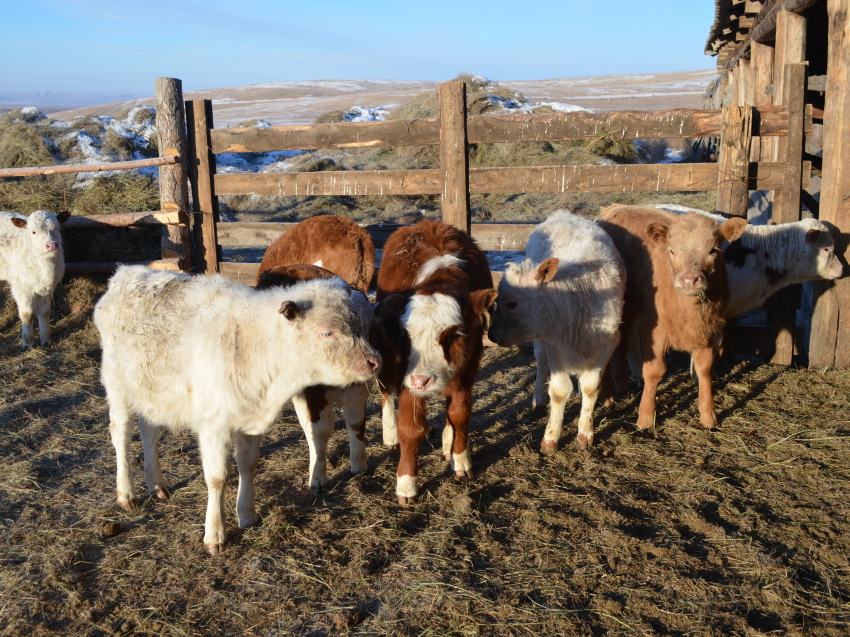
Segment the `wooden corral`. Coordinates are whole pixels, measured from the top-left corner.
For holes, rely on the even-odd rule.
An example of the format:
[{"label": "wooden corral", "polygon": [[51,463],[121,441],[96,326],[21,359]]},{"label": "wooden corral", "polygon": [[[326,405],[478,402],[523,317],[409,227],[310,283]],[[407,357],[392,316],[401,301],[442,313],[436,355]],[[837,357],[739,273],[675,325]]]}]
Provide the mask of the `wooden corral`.
[{"label": "wooden corral", "polygon": [[[838,256],[845,255],[850,224],[850,172],[845,167],[850,150],[850,96],[847,84],[850,61],[850,0],[716,0],[716,15],[706,46],[706,54],[717,55],[717,66],[722,75],[706,94],[706,108],[738,108],[744,118],[769,105],[786,107],[791,118],[788,135],[783,138],[722,140],[718,143],[720,174],[739,175],[744,154],[752,162],[773,162],[784,159],[783,189],[765,195],[771,203],[769,214],[776,224],[800,219],[802,208],[831,226]],[[846,279],[815,283],[809,359],[811,367],[850,367],[850,282]],[[778,292],[770,306],[778,336],[773,362],[789,363],[794,349],[794,320],[800,301],[800,285]],[[745,215],[752,188],[745,189],[737,179],[722,182],[718,197],[718,210]],[[809,160],[820,178],[819,198],[808,192],[797,171]],[[801,114],[807,103],[812,107],[813,133],[804,137]]]}]

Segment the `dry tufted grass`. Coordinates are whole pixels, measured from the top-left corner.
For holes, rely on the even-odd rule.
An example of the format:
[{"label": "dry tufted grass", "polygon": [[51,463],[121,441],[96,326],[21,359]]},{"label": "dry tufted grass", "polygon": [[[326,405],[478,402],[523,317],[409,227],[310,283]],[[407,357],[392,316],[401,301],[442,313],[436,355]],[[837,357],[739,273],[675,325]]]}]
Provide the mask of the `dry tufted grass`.
[{"label": "dry tufted grass", "polygon": [[[713,433],[701,429],[685,357],[675,357],[660,392],[657,430],[649,435],[635,432],[636,392],[597,414],[597,442],[589,453],[577,452],[574,441],[578,401],[570,403],[562,448],[549,457],[537,453],[547,414],[530,410],[535,369],[530,350],[487,348],[475,390],[471,437],[476,478],[467,484],[451,480],[440,450],[441,408],[432,404],[430,416],[436,432],[421,446],[421,503],[402,509],[394,499],[396,453],[380,445],[379,405],[373,395],[367,434],[370,474],[349,476],[345,431],[336,431],[330,446],[336,465],[327,494],[314,498],[306,486],[307,446],[290,406],[265,442],[256,484],[263,525],[243,532],[235,528],[235,477],[227,489],[229,547],[222,557],[206,557],[201,542],[206,495],[194,436],[164,434],[160,457],[175,494],[168,502],[146,501],[137,512],[127,513],[114,506],[114,457],[99,374],[100,351],[90,311],[105,282],[76,279],[59,287],[53,317],[55,347],[20,353],[20,328],[7,292],[0,292],[0,444],[4,466],[0,476],[0,635],[525,635],[846,635],[850,614],[849,372],[786,368],[745,360],[719,364],[715,376],[721,427]],[[136,481],[143,491],[140,442],[134,443]]]}]

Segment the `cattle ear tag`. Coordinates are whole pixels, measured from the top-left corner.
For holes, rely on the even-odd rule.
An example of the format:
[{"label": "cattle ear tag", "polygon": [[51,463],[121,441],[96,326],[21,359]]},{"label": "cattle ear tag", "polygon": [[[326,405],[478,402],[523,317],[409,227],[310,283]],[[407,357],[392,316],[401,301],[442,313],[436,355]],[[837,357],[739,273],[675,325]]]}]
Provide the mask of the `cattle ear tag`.
[{"label": "cattle ear tag", "polygon": [[12,217],[11,220],[12,224],[19,228],[25,228],[27,224],[26,220],[18,217]]},{"label": "cattle ear tag", "polygon": [[821,231],[817,229],[812,229],[806,232],[805,242],[808,244],[814,243],[818,241],[820,237]]},{"label": "cattle ear tag", "polygon": [[555,258],[546,258],[538,267],[534,279],[540,285],[547,283],[554,278],[558,271],[559,259]]},{"label": "cattle ear tag", "polygon": [[281,314],[288,320],[292,320],[300,316],[301,316],[301,311],[297,304],[290,300],[283,302],[283,303],[278,311]]}]

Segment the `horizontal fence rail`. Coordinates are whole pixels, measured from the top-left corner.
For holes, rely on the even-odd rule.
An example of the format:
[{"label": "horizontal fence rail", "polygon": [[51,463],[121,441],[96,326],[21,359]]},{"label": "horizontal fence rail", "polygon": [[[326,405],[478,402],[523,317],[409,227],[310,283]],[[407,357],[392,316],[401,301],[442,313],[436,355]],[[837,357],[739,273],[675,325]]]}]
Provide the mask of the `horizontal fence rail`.
[{"label": "horizontal fence rail", "polygon": [[15,168],[6,168],[0,169],[0,177],[18,177],[63,174],[128,170],[145,167],[157,167],[165,165],[178,164],[181,159],[177,156],[167,156],[154,158],[101,164],[77,165],[63,165],[39,167]]}]

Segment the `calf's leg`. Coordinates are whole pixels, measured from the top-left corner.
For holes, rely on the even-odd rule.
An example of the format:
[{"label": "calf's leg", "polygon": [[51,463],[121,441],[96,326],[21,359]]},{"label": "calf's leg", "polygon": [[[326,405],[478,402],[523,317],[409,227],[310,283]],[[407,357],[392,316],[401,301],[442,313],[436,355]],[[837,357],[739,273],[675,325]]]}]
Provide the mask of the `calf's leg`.
[{"label": "calf's leg", "polygon": [[641,336],[644,359],[642,372],[644,381],[644,386],[639,409],[637,424],[638,429],[647,429],[653,427],[655,422],[657,387],[666,370],[665,349],[660,335],[653,338],[652,331],[642,331]]},{"label": "calf's leg", "polygon": [[36,299],[13,285],[11,288],[12,295],[17,305],[19,315],[22,325],[22,349],[31,349],[35,343],[35,339],[33,321],[36,314]]},{"label": "calf's leg", "polygon": [[582,394],[581,410],[578,423],[578,431],[577,440],[579,448],[583,450],[592,445],[594,437],[593,422],[593,413],[600,390],[602,374],[605,368],[584,371],[578,377],[579,386]]},{"label": "calf's leg", "polygon": [[403,505],[414,502],[418,494],[416,479],[418,474],[418,447],[427,435],[428,427],[426,416],[426,403],[424,397],[414,395],[404,386],[398,397],[398,439],[400,451],[400,457],[397,472],[397,487],[396,491],[399,504]]},{"label": "calf's leg", "polygon": [[[311,490],[317,495],[321,493],[328,481],[326,470],[327,466],[327,443],[333,431],[334,421],[333,405],[328,403],[324,394],[325,388],[315,392],[316,387],[309,387],[306,391],[293,396],[293,404],[300,423],[305,433],[309,450],[309,480]],[[317,402],[319,392],[322,400]]]},{"label": "calf's leg", "polygon": [[138,500],[136,496],[130,465],[130,445],[133,433],[132,428],[131,415],[122,402],[111,399],[109,412],[111,440],[116,452],[116,480],[117,502],[122,508],[129,511],[135,509],[138,505]]},{"label": "calf's leg", "polygon": [[541,445],[541,453],[549,453],[557,449],[558,442],[561,436],[566,403],[572,395],[573,389],[573,384],[562,352],[550,344],[547,348],[549,353],[550,375],[549,386],[550,408],[549,418]]},{"label": "calf's leg", "polygon": [[170,497],[170,492],[162,474],[158,456],[161,428],[150,423],[140,415],[138,419],[140,432],[144,450],[144,474],[149,494],[153,495],[159,499],[166,499]]},{"label": "calf's leg", "polygon": [[471,391],[461,379],[454,379],[446,389],[446,425],[443,435],[443,448],[446,460],[450,461],[457,479],[471,479],[473,475],[468,444],[468,433],[467,429],[472,407]]},{"label": "calf's leg", "polygon": [[224,551],[226,540],[224,521],[223,495],[228,472],[229,453],[231,444],[230,437],[226,432],[225,425],[214,426],[199,434],[199,449],[202,461],[204,476],[208,492],[208,499],[205,522],[205,534],[203,539],[207,552],[212,555],[220,554]]},{"label": "calf's leg", "polygon": [[709,430],[719,424],[715,409],[711,379],[711,371],[715,354],[714,346],[703,348],[692,351],[692,360],[698,382],[699,393],[698,401],[701,425]]},{"label": "calf's leg", "polygon": [[352,474],[359,474],[368,470],[368,466],[365,445],[365,429],[366,409],[369,393],[369,386],[365,383],[359,383],[345,388],[343,402],[343,413],[346,426],[349,434],[350,456],[350,469]]},{"label": "calf's leg", "polygon": [[35,304],[39,326],[39,334],[40,342],[43,347],[48,347],[51,343],[49,317],[51,306],[51,295],[37,298]]},{"label": "calf's leg", "polygon": [[240,528],[248,528],[259,524],[260,518],[256,511],[254,496],[254,482],[263,435],[248,435],[241,433],[235,433],[235,456],[239,477],[237,500],[237,517]]},{"label": "calf's leg", "polygon": [[397,417],[397,403],[398,389],[386,386],[381,386],[382,406],[382,421],[383,443],[387,448],[392,449],[398,448],[399,444]]},{"label": "calf's leg", "polygon": [[546,385],[549,372],[549,366],[547,345],[544,341],[534,340],[533,342],[536,365],[536,374],[532,407],[535,409],[543,407],[547,403]]}]

